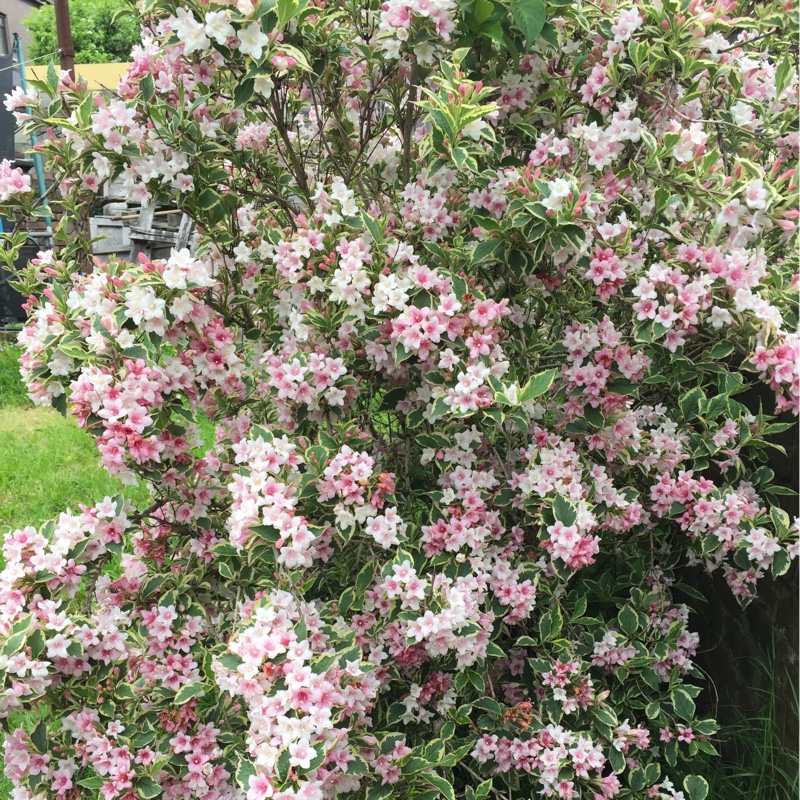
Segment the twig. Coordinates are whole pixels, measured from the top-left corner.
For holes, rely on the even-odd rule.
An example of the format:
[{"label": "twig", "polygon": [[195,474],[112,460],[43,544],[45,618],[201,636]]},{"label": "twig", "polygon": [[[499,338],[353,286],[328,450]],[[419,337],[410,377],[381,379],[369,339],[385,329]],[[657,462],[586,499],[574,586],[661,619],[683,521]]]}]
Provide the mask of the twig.
[{"label": "twig", "polygon": [[413,130],[413,121],[414,107],[417,97],[418,63],[415,59],[414,61],[411,74],[411,84],[405,106],[405,118],[403,124],[403,180],[404,184],[408,184],[410,177],[411,145],[411,141]]}]

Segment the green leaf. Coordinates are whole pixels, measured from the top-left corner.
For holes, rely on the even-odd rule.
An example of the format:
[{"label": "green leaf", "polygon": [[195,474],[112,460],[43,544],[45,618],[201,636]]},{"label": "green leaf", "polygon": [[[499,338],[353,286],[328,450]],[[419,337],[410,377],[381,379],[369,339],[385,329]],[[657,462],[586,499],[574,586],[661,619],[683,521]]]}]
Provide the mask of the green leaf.
[{"label": "green leaf", "polygon": [[504,707],[497,701],[489,697],[482,697],[473,701],[472,704],[475,707],[493,714],[499,715],[503,713]]},{"label": "green leaf", "polygon": [[339,601],[339,606],[341,613],[346,614],[352,606],[355,599],[355,592],[353,587],[349,587],[341,594]]},{"label": "green leaf", "polygon": [[475,23],[480,25],[486,21],[491,16],[494,11],[494,4],[488,0],[476,0],[473,8],[472,15]]},{"label": "green leaf", "polygon": [[244,78],[236,86],[234,90],[234,105],[239,108],[244,108],[253,96],[255,89],[255,80]]},{"label": "green leaf", "polygon": [[775,528],[775,532],[780,536],[784,536],[788,532],[791,522],[789,515],[783,510],[775,506],[770,509],[770,517]]},{"label": "green leaf", "polygon": [[210,210],[219,204],[221,198],[217,192],[210,188],[205,188],[197,198],[197,204],[201,210]]},{"label": "green leaf", "polygon": [[577,517],[577,512],[574,506],[567,499],[558,494],[553,501],[553,512],[556,520],[567,526],[575,524]]},{"label": "green leaf", "polygon": [[150,798],[154,798],[161,794],[162,789],[159,783],[149,776],[145,776],[137,779],[135,785],[136,792],[141,797],[150,800]]},{"label": "green leaf", "polygon": [[520,391],[518,398],[520,403],[528,402],[544,394],[550,387],[559,370],[557,368],[553,368],[534,375],[530,379]]},{"label": "green leaf", "polygon": [[709,785],[705,779],[698,775],[689,775],[684,778],[683,786],[689,800],[705,800],[709,792]]},{"label": "green leaf", "polygon": [[474,748],[474,741],[469,741],[460,747],[450,752],[439,760],[439,767],[453,767],[460,763]]},{"label": "green leaf", "polygon": [[516,23],[529,45],[539,36],[546,21],[545,8],[543,0],[512,0],[511,5],[512,14]]},{"label": "green leaf", "polygon": [[733,353],[735,348],[731,342],[724,341],[716,344],[710,352],[710,357],[715,361],[721,360],[727,357]]},{"label": "green leaf", "polygon": [[699,750],[713,756],[719,756],[719,752],[716,748],[710,741],[701,739],[694,740],[695,741]]},{"label": "green leaf", "polygon": [[784,575],[788,570],[791,565],[791,560],[786,550],[780,548],[774,555],[771,570],[774,577],[778,577]]},{"label": "green leaf", "polygon": [[136,697],[135,693],[131,685],[127,683],[120,683],[115,686],[114,693],[115,697],[119,699],[132,700]]},{"label": "green leaf", "polygon": [[31,741],[38,752],[43,754],[47,752],[47,747],[48,743],[47,736],[47,727],[45,721],[41,720],[30,736]]},{"label": "green leaf", "polygon": [[620,612],[618,616],[618,620],[622,631],[629,636],[635,634],[638,627],[638,615],[633,609],[626,605]]},{"label": "green leaf", "polygon": [[641,767],[632,770],[629,777],[628,782],[631,789],[636,792],[641,791],[645,786],[646,781],[644,771]]},{"label": "green leaf", "polygon": [[613,728],[619,725],[618,719],[611,708],[605,705],[599,705],[592,708],[592,713],[598,721]]},{"label": "green leaf", "polygon": [[490,778],[481,783],[475,790],[475,800],[486,800],[489,796],[491,792],[494,779]]},{"label": "green leaf", "polygon": [[782,59],[775,72],[775,84],[776,98],[779,98],[788,85],[793,69],[792,60],[787,56]]},{"label": "green leaf", "polygon": [[235,671],[243,662],[243,659],[233,653],[224,653],[216,659],[220,665],[227,669]]},{"label": "green leaf", "polygon": [[50,88],[49,94],[53,97],[55,97],[58,91],[58,78],[53,61],[50,61],[47,68],[46,79],[49,90]]},{"label": "green leaf", "polygon": [[256,775],[256,770],[253,764],[246,758],[242,756],[239,756],[239,762],[235,774],[236,782],[241,789],[246,792],[249,790],[249,783],[250,777]]},{"label": "green leaf", "polygon": [[463,278],[457,275],[450,275],[453,292],[460,302],[468,290],[468,284]]},{"label": "green leaf", "polygon": [[503,413],[497,408],[491,407],[487,407],[483,409],[483,413],[488,417],[495,421],[498,424],[502,424],[504,417]]},{"label": "green leaf", "polygon": [[381,224],[366,212],[362,210],[361,215],[363,221],[366,227],[369,231],[375,243],[380,244],[383,239],[383,228]]},{"label": "green leaf", "polygon": [[625,756],[622,752],[613,747],[609,750],[608,759],[614,772],[619,774],[624,771],[626,764]]},{"label": "green leaf", "polygon": [[373,786],[368,792],[365,800],[383,800],[391,795],[394,787],[391,785],[387,785],[383,786]]},{"label": "green leaf", "polygon": [[431,415],[431,419],[436,419],[442,417],[451,412],[451,408],[445,402],[444,398],[439,398],[434,402]]},{"label": "green leaf", "polygon": [[255,526],[250,529],[252,533],[256,534],[260,538],[270,543],[276,543],[281,537],[281,532],[275,527],[267,525],[268,526]]},{"label": "green leaf", "polygon": [[445,778],[436,774],[431,773],[423,775],[424,779],[440,792],[448,800],[455,800],[455,792],[453,787],[449,781]]},{"label": "green leaf", "polygon": [[445,753],[445,743],[439,739],[435,739],[424,746],[422,755],[431,765],[435,766],[439,764]]},{"label": "green leaf", "polygon": [[204,693],[204,689],[202,683],[198,682],[184,685],[178,691],[173,701],[174,704],[179,705],[184,704],[194,697],[202,696]]},{"label": "green leaf", "polygon": [[429,768],[432,766],[430,762],[423,757],[411,756],[403,763],[401,771],[405,775],[409,775]]},{"label": "green leaf", "polygon": [[451,155],[459,171],[463,171],[469,155],[468,151],[462,147],[454,147],[451,151]]},{"label": "green leaf", "polygon": [[3,647],[2,654],[5,656],[10,656],[17,652],[23,645],[27,636],[27,629],[14,634],[7,639]]},{"label": "green leaf", "polygon": [[367,590],[374,580],[376,572],[376,564],[374,561],[370,561],[361,569],[356,578],[355,589],[356,593],[360,596]]},{"label": "green leaf", "polygon": [[472,264],[477,264],[495,253],[502,243],[501,239],[496,239],[492,238],[479,243],[473,252],[472,259]]},{"label": "green leaf", "polygon": [[[140,588],[140,594],[142,598],[146,598],[158,591],[169,578],[169,575],[156,575],[143,582]],[[236,554],[235,548],[233,554]]]},{"label": "green leaf", "polygon": [[580,250],[585,240],[586,236],[585,231],[577,225],[569,224],[559,228],[559,231],[569,242],[576,250]]},{"label": "green leaf", "polygon": [[308,448],[305,452],[305,457],[306,461],[311,463],[316,469],[321,471],[330,455],[330,451],[325,447],[321,445],[316,445]]},{"label": "green leaf", "polygon": [[679,405],[684,419],[688,421],[703,413],[706,402],[706,396],[701,387],[696,387],[683,395],[679,400]]},{"label": "green leaf", "polygon": [[671,691],[671,700],[675,713],[684,720],[689,721],[693,718],[696,708],[694,701],[684,687],[679,686]]},{"label": "green leaf", "polygon": [[145,100],[149,102],[155,96],[155,90],[154,81],[152,75],[148,73],[140,80],[139,87]]},{"label": "green leaf", "polygon": [[220,575],[227,580],[233,580],[235,576],[232,567],[228,563],[222,562],[217,562],[217,569]]},{"label": "green leaf", "polygon": [[476,690],[482,693],[485,692],[486,688],[485,682],[483,678],[477,671],[473,670],[469,670],[467,673],[470,683],[474,686]]}]

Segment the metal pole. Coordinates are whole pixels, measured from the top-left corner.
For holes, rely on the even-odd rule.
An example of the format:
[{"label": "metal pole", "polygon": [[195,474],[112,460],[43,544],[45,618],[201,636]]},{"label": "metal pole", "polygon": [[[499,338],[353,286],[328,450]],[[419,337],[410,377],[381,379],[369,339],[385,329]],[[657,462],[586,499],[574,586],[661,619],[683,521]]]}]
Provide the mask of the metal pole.
[{"label": "metal pole", "polygon": [[[14,35],[14,46],[17,56],[20,79],[20,85],[23,91],[27,94],[28,88],[26,77],[24,57],[21,39],[16,32]],[[34,151],[33,156],[34,165],[36,173],[40,198],[44,198],[46,193],[46,188],[43,165],[41,156],[38,152]],[[49,215],[45,218],[47,234],[52,235],[52,220]],[[38,139],[35,130],[31,130],[30,138],[32,147],[36,147]],[[28,106],[26,110],[28,114],[32,114],[32,109]],[[43,200],[44,205],[49,205],[46,199]]]},{"label": "metal pole", "polygon": [[69,11],[68,0],[54,0],[55,18],[58,44],[60,51],[60,66],[62,70],[68,71],[72,79],[75,80],[74,61],[75,55],[72,36]]}]

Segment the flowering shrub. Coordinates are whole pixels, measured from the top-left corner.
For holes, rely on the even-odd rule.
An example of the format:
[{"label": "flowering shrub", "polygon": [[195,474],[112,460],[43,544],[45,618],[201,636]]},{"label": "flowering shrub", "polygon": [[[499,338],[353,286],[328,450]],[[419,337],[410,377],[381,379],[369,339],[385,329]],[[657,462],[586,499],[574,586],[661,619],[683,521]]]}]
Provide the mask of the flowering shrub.
[{"label": "flowering shrub", "polygon": [[[5,101],[38,136],[65,211],[53,249],[41,252],[19,280],[29,298],[22,371],[34,401],[69,413],[96,438],[103,466],[129,483],[145,481],[153,501],[144,509],[114,497],[5,536],[0,577],[0,718],[26,708],[41,713],[36,729],[8,731],[4,764],[18,800],[104,798],[481,800],[528,797],[704,799],[709,785],[696,771],[699,753],[714,754],[715,722],[696,710],[702,686],[682,571],[687,565],[724,573],[731,590],[745,603],[765,576],[784,574],[797,552],[797,525],[779,505],[787,494],[766,463],[784,423],[769,414],[800,408],[796,295],[797,75],[790,52],[798,31],[794,3],[761,2],[745,17],[734,0],[583,3],[560,0],[396,0],[363,2],[140,0],[144,38],[114,100],[103,100],[53,71],[29,93]],[[133,202],[173,202],[199,224],[199,246],[136,264],[93,261],[82,221],[107,180],[118,179]],[[7,215],[44,215],[24,175],[2,165],[0,191]],[[764,411],[742,394],[764,382]],[[9,264],[25,235],[5,237]]]}]

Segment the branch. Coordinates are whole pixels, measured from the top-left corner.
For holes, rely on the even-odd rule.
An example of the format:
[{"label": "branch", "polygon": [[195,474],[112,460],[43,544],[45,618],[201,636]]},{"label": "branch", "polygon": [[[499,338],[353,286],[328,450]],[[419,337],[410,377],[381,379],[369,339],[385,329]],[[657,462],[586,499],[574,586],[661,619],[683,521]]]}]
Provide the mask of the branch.
[{"label": "branch", "polygon": [[411,146],[411,141],[413,130],[413,123],[414,107],[417,97],[417,85],[419,69],[416,59],[413,64],[411,76],[411,84],[405,106],[405,118],[403,124],[403,183],[407,184],[410,178]]}]

